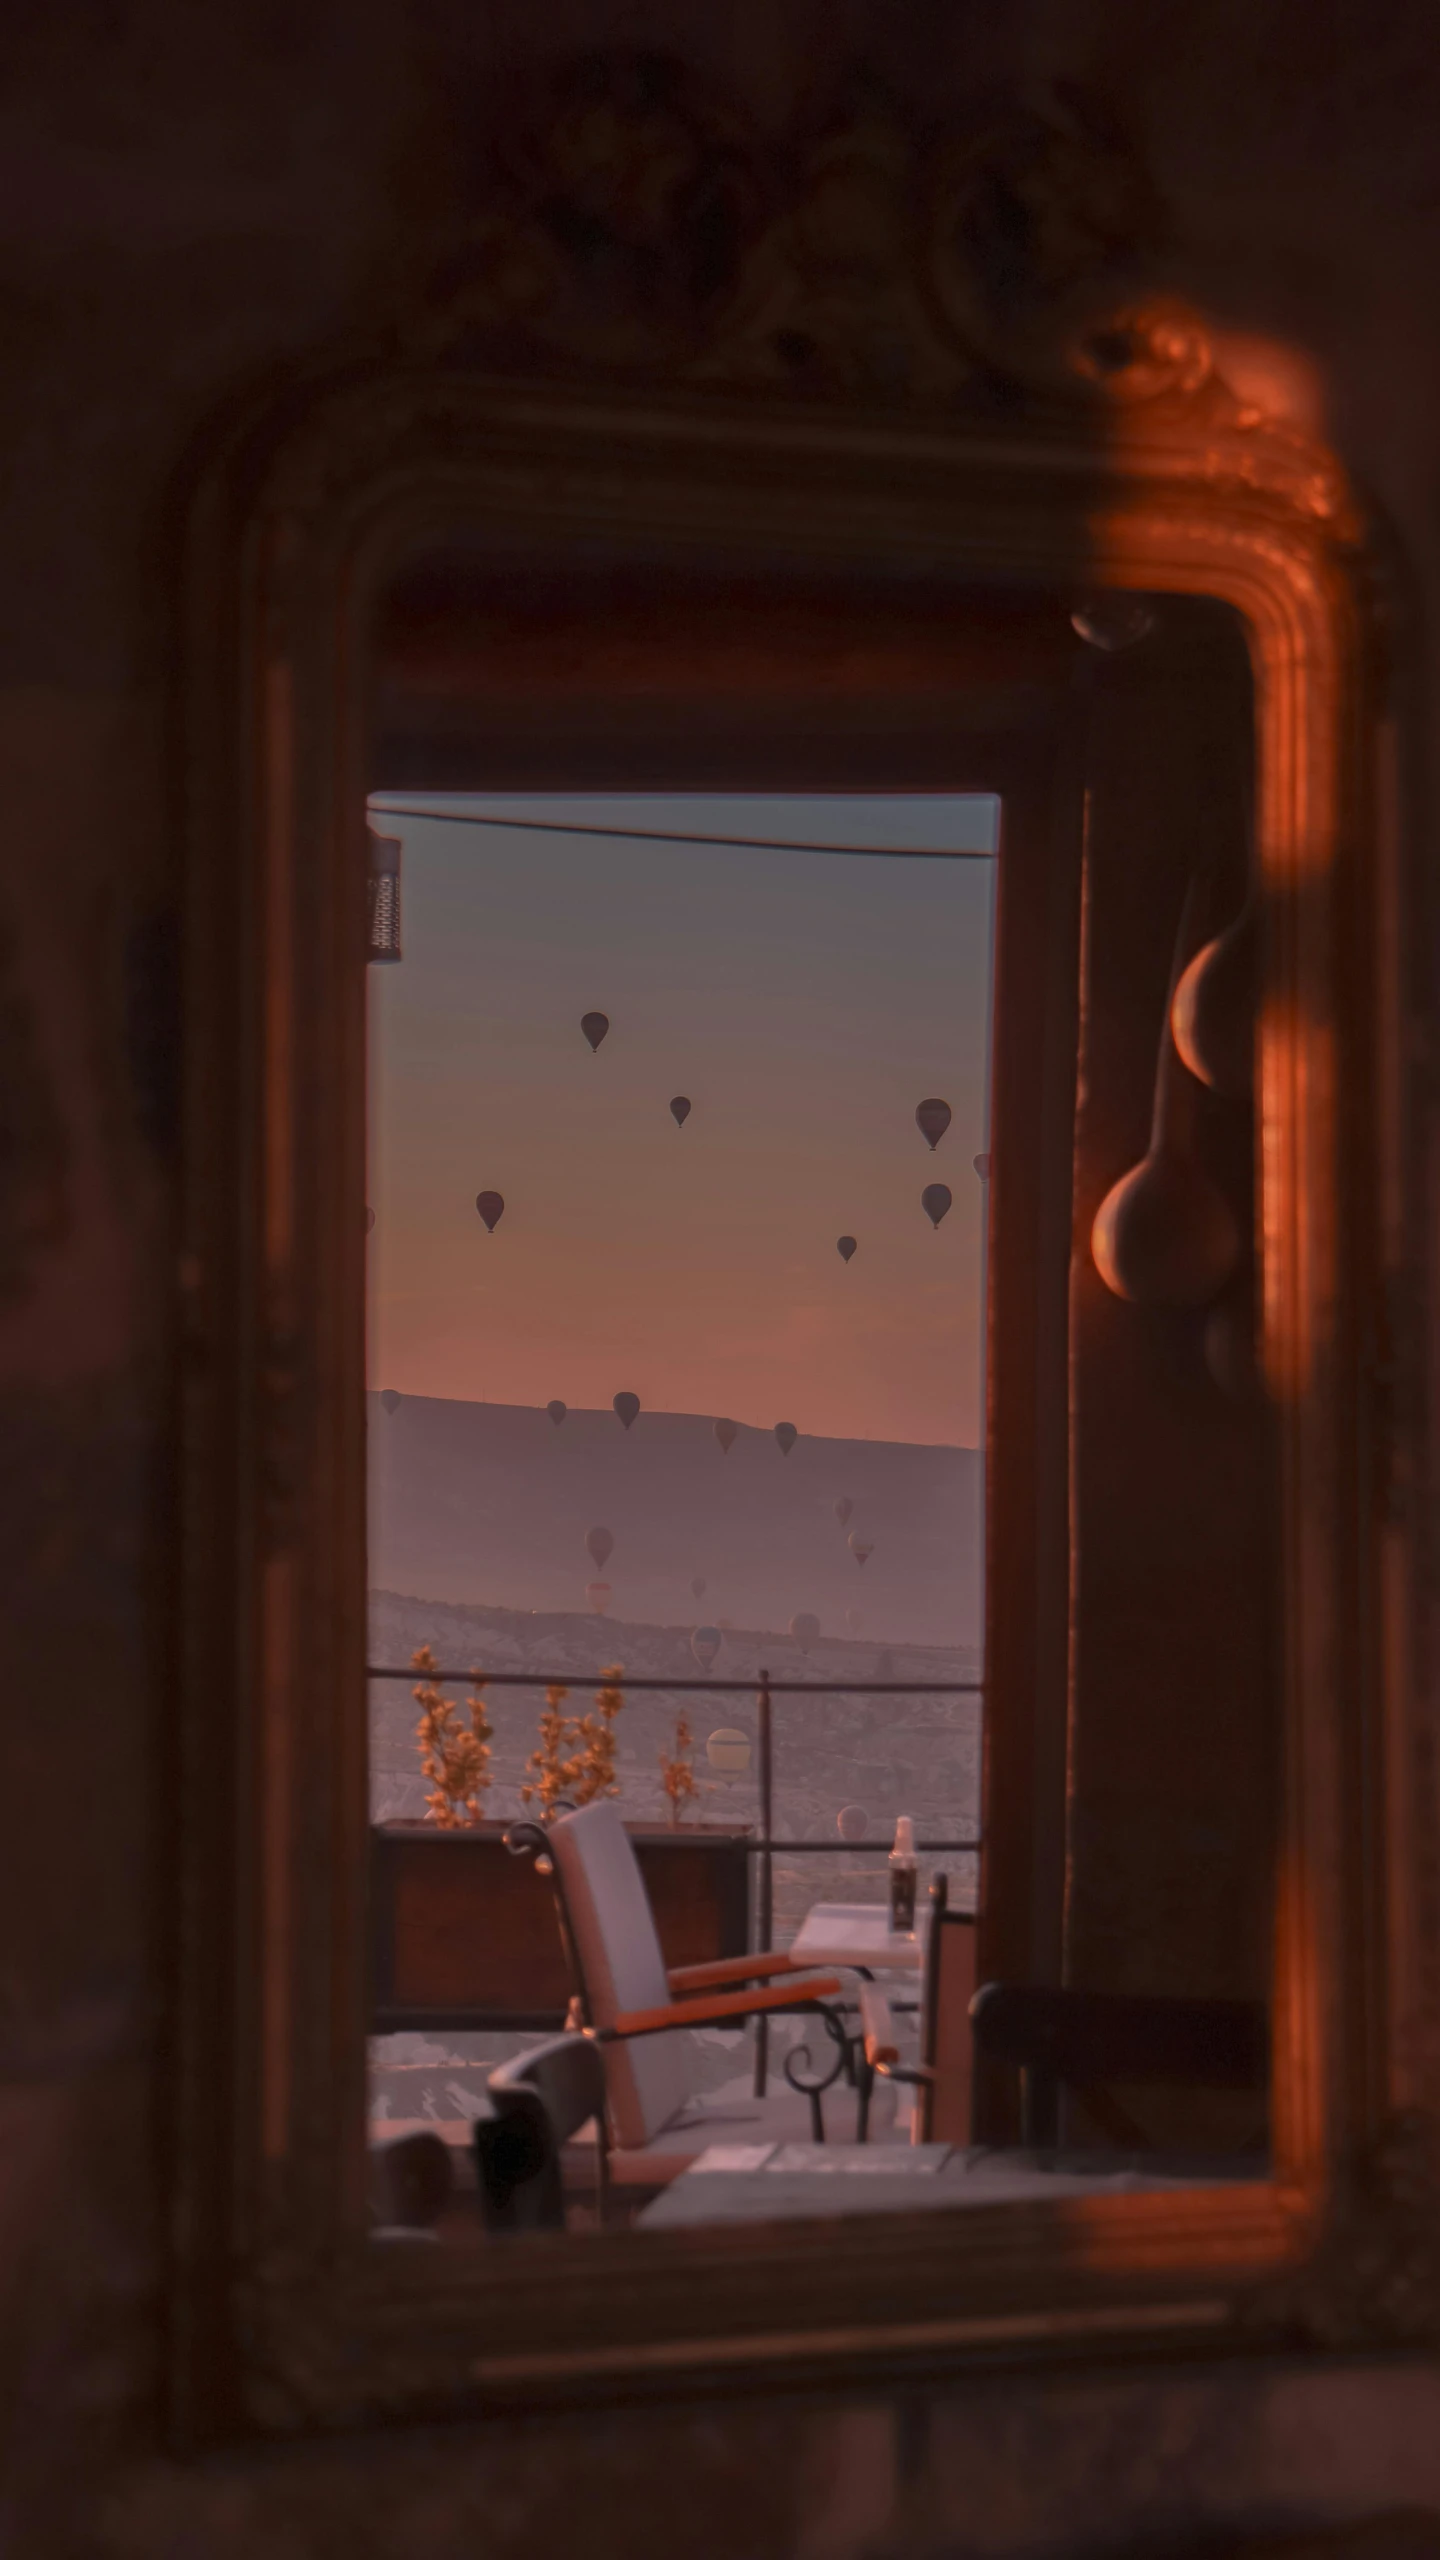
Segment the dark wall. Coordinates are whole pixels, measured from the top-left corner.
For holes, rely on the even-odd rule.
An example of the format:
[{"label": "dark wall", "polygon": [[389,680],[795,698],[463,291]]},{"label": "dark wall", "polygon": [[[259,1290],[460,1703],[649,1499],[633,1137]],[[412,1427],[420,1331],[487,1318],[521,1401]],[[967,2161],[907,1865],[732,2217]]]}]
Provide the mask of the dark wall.
[{"label": "dark wall", "polygon": [[[992,84],[1079,78],[1132,127],[1159,190],[1159,268],[1233,330],[1231,375],[1259,379],[1256,335],[1292,348],[1268,386],[1318,418],[1388,519],[1422,628],[1440,589],[1439,30],[1425,0],[933,0],[907,7],[792,0],[502,7],[434,0],[10,0],[0,25],[0,762],[7,861],[0,952],[0,1559],[6,1594],[0,1769],[0,2159],[0,2538],[19,2554],[504,2552],[563,2536],[585,2549],[787,2554],[1168,2550],[1226,2526],[1440,2503],[1440,2376],[1428,2367],[1203,2371],[936,2390],[925,2411],[859,2403],[575,2419],[506,2440],[477,2433],[252,2453],[181,2471],[153,2449],[164,2201],[157,2139],[164,2087],[160,1928],[167,1864],[167,1437],[174,1330],[172,1082],[164,909],[173,890],[166,738],[169,548],[176,481],[208,419],[310,350],[395,309],[482,179],[477,157],[506,61],[535,47],[645,38],[685,49],[768,131],[861,54],[922,126]],[[1423,916],[1413,922],[1416,1080],[1429,1073],[1435,969]],[[1431,674],[1404,661],[1422,784],[1435,749]]]}]

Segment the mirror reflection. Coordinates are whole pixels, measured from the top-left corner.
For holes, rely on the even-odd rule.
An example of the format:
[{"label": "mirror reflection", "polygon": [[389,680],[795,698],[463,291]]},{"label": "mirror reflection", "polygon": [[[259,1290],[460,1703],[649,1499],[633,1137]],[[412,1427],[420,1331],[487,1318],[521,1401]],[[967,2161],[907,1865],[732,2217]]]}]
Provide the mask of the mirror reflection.
[{"label": "mirror reflection", "polygon": [[[1174,597],[981,598],[835,604],[757,652],[756,607],[531,605],[468,561],[403,580],[381,618],[369,844],[370,2161],[375,2230],[489,2247],[526,2232],[691,2225],[1103,2193],[1266,2172],[1274,1693],[1270,1427],[1254,1349],[1252,1044],[1261,914],[1252,870],[1249,668],[1230,616]],[[942,631],[938,676],[915,677],[925,633]]]}]

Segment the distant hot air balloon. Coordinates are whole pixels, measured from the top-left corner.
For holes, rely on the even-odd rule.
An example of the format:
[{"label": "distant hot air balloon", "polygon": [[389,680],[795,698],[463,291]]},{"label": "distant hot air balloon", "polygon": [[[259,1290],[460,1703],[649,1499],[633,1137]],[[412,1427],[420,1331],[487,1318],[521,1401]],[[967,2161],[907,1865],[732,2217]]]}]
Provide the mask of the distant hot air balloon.
[{"label": "distant hot air balloon", "polygon": [[841,1497],[834,1503],[834,1514],[842,1528],[846,1527],[853,1513],[854,1503],[850,1497]]},{"label": "distant hot air balloon", "polygon": [[584,1542],[586,1549],[598,1571],[603,1571],[614,1548],[613,1534],[604,1525],[593,1527],[588,1531]]},{"label": "distant hot air balloon", "polygon": [[843,1262],[847,1264],[857,1250],[857,1240],[851,1235],[842,1235],[837,1241],[837,1250]]},{"label": "distant hot air balloon", "polygon": [[864,1541],[857,1532],[852,1531],[848,1540],[848,1545],[858,1565],[862,1567],[874,1550],[873,1542]]},{"label": "distant hot air balloon", "polygon": [[[742,1774],[749,1768],[751,1759],[751,1743],[748,1734],[737,1728],[718,1728],[707,1738],[706,1755],[710,1766],[721,1774],[729,1776]],[[706,1635],[717,1631],[705,1630]]]},{"label": "distant hot air balloon", "polygon": [[547,1414],[553,1425],[559,1426],[567,1416],[567,1405],[561,1400],[557,1398],[550,1400],[546,1407]]},{"label": "distant hot air balloon", "polygon": [[851,1634],[858,1634],[862,1623],[862,1613],[856,1606],[846,1609],[845,1616],[845,1623]]},{"label": "distant hot air balloon", "polygon": [[783,1455],[788,1455],[795,1444],[798,1435],[796,1426],[788,1422],[779,1422],[774,1427],[774,1435]]},{"label": "distant hot air balloon", "polygon": [[917,1106],[915,1114],[916,1123],[931,1150],[935,1149],[951,1123],[952,1115],[951,1106],[941,1098],[933,1097],[921,1101]]},{"label": "distant hot air balloon", "polygon": [[690,1639],[692,1653],[703,1670],[708,1673],[720,1650],[722,1639],[720,1630],[712,1625],[706,1625],[695,1628]]},{"label": "distant hot air balloon", "polygon": [[973,1167],[977,1175],[983,1180],[989,1180],[991,1172],[991,1156],[988,1151],[975,1156],[973,1160]]},{"label": "distant hot air balloon", "polygon": [[933,1184],[926,1187],[921,1196],[921,1205],[936,1231],[952,1205],[952,1195],[948,1187],[942,1184]]},{"label": "distant hot air balloon", "polygon": [[488,1232],[492,1234],[504,1212],[505,1206],[504,1198],[498,1191],[486,1190],[476,1196],[475,1206]]},{"label": "distant hot air balloon", "polygon": [[692,1107],[690,1099],[681,1094],[672,1098],[669,1104],[669,1110],[678,1127],[682,1127],[690,1114]]},{"label": "distant hot air balloon", "polygon": [[864,1839],[868,1831],[868,1816],[864,1808],[856,1805],[847,1805],[837,1814],[837,1830],[842,1840],[849,1842],[857,1842]]},{"label": "distant hot air balloon", "polygon": [[386,1414],[391,1416],[401,1403],[402,1399],[400,1392],[393,1390],[382,1390],[379,1400]]},{"label": "distant hot air balloon", "polygon": [[697,1599],[704,1595],[707,1585],[705,1577],[695,1577],[690,1585],[692,1596]]},{"label": "distant hot air balloon", "polygon": [[628,1433],[641,1408],[639,1396],[623,1390],[612,1399],[613,1408],[623,1427]]},{"label": "distant hot air balloon", "polygon": [[598,1050],[610,1028],[609,1019],[602,1011],[590,1011],[581,1018],[581,1029],[594,1054]]},{"label": "distant hot air balloon", "polygon": [[373,1207],[367,1206],[365,1210],[365,1230],[367,1234],[373,1231],[376,1221]]},{"label": "distant hot air balloon", "polygon": [[585,1595],[591,1608],[597,1614],[606,1614],[612,1593],[608,1582],[597,1580],[585,1585]]},{"label": "distant hot air balloon", "polygon": [[727,1455],[738,1434],[738,1426],[732,1419],[720,1418],[714,1422],[714,1434],[722,1450]]},{"label": "distant hot air balloon", "polygon": [[801,1612],[792,1617],[789,1628],[790,1635],[801,1651],[805,1654],[819,1638],[821,1631],[820,1621],[813,1613]]}]

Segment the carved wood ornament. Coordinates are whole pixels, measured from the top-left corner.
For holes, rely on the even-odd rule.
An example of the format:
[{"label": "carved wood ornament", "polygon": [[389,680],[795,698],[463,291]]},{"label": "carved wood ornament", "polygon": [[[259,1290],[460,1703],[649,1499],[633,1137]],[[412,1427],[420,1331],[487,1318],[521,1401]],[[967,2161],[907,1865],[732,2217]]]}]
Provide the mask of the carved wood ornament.
[{"label": "carved wood ornament", "polygon": [[[384,323],[218,437],[202,459],[187,554],[184,795],[190,884],[187,1271],[173,2392],[177,2428],[289,2427],[733,2378],[878,2371],[972,2356],[1440,2335],[1434,2235],[1433,1840],[1427,1732],[1404,1679],[1406,1531],[1370,1490],[1384,1228],[1374,1204],[1397,1143],[1374,1062],[1390,957],[1371,928],[1378,843],[1368,787],[1372,607],[1357,512],[1332,457],[1229,392],[1198,318],[1145,290],[1158,213],[1144,170],[1086,99],[1060,94],[1001,105],[924,144],[864,95],[781,147],[760,144],[672,63],[632,56],[565,65],[532,93],[483,162],[483,187]],[[683,561],[739,543],[796,572],[882,561],[940,577],[1219,595],[1250,629],[1259,720],[1258,858],[1270,951],[1259,1035],[1265,1364],[1285,1448],[1285,1791],[1277,1935],[1273,2183],[847,2224],[843,2250],[817,2225],[530,2245],[520,2257],[375,2247],[364,2239],[364,819],[368,618],[374,597],[418,546],[502,523],[511,545],[593,535]]]}]

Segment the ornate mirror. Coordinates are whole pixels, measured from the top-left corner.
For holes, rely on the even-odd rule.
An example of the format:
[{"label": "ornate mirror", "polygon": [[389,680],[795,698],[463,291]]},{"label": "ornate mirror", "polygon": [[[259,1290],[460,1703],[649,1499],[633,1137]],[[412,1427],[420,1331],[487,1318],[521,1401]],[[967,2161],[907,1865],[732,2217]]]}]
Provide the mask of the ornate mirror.
[{"label": "ornate mirror", "polygon": [[[178,2422],[282,2425],[878,2363],[1405,2326],[1404,2199],[1419,2152],[1407,2026],[1420,1820],[1402,1673],[1405,1559],[1383,1417],[1392,1150],[1372,600],[1356,510],[1327,454],[1232,389],[1199,320],[1126,288],[1150,218],[1143,177],[1073,99],[1013,112],[922,157],[870,106],[760,153],[670,64],[637,58],[572,65],[530,100],[441,261],[407,285],[394,333],[264,403],[207,453],[191,510],[185,662],[190,1029],[179,2012]],[[862,1441],[855,1327],[812,1372],[814,1421],[779,1422],[723,1363],[727,1308],[705,1300],[705,1398],[665,1370],[647,1272],[653,1148],[688,1164],[763,1059],[769,1084],[713,1162],[755,1207],[734,1277],[793,1339],[883,1266],[892,1336],[973,1364],[968,1425],[942,1393],[860,1511],[833,1451]],[[844,985],[911,1230],[893,1249],[838,1138],[821,1280],[791,1274],[784,1144]],[[592,1116],[607,1073],[610,1157],[577,1225],[538,1230],[543,1180],[520,1146],[557,1093]],[[782,1602],[799,1515],[834,1542],[833,1618]],[[553,1390],[515,1346],[545,1320],[544,1359],[581,1339],[579,1271],[613,1327]],[[670,1521],[740,1481],[719,1566],[687,1561]],[[565,1546],[564,1584],[496,1564],[523,1518]],[[935,1547],[934,1586],[883,1584],[885,1520]],[[918,1818],[920,1909],[884,1905],[899,1811]],[[837,1756],[801,1805],[786,1719],[805,1712]],[[624,2177],[696,2099],[706,2155]],[[648,976],[608,939],[595,882],[645,918]],[[787,987],[766,978],[766,938],[803,910]],[[919,1077],[926,1005],[954,1095]],[[703,1030],[731,989],[746,1039]],[[680,1222],[718,1251],[699,1187]]]}]

